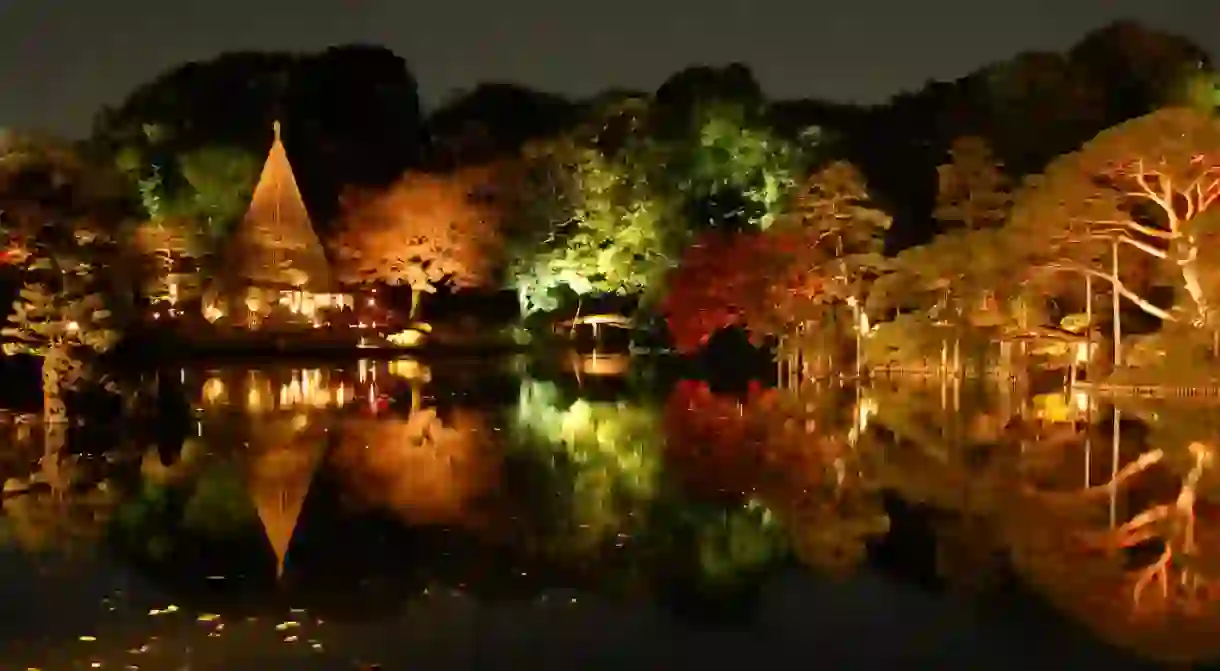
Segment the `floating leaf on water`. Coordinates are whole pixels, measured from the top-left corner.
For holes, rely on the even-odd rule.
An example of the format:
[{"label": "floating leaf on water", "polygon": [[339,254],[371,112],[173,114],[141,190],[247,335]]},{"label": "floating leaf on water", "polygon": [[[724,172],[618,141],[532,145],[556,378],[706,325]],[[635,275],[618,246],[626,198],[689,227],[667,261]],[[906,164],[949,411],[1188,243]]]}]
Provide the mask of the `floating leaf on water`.
[{"label": "floating leaf on water", "polygon": [[207,613],[198,616],[197,621],[202,622],[211,622],[219,619],[220,615]]},{"label": "floating leaf on water", "polygon": [[277,631],[283,631],[293,627],[300,627],[299,623],[295,621],[286,621],[277,625],[276,628]]}]

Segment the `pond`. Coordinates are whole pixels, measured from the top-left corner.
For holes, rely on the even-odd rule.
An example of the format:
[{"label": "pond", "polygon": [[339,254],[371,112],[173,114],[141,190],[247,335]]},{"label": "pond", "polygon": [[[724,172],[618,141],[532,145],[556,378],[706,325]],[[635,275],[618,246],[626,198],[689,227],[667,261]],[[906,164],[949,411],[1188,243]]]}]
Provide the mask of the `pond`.
[{"label": "pond", "polygon": [[1029,668],[1031,664],[1155,668],[1160,662],[1220,659],[1220,618],[1211,450],[1220,428],[1206,404],[1134,403],[1114,407],[1080,395],[978,384],[879,381],[864,388],[822,382],[793,392],[756,384],[723,389],[639,362],[604,360],[540,368],[515,361],[362,361],[347,364],[221,365],[159,371],[157,416],[77,427],[53,450],[35,425],[9,424],[1,477],[6,479],[0,527],[0,657],[8,668],[267,669],[527,668],[539,664],[572,669],[724,667],[779,663],[838,668]]}]

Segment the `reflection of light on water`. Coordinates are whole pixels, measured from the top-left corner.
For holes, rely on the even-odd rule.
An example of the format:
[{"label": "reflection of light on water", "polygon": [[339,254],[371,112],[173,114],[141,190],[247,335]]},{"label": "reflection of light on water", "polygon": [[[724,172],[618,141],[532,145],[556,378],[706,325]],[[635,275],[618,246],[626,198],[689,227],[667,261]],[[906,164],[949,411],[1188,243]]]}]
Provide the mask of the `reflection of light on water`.
[{"label": "reflection of light on water", "polygon": [[592,376],[616,376],[625,374],[629,370],[631,357],[624,355],[601,355],[594,353],[590,355],[579,357],[573,357],[569,364],[579,373]]},{"label": "reflection of light on water", "polygon": [[207,380],[203,387],[203,394],[205,402],[211,404],[215,404],[222,401],[226,392],[225,386],[222,380],[217,377],[212,377]]},{"label": "reflection of light on water", "polygon": [[302,405],[321,408],[331,406],[333,400],[331,392],[323,382],[321,372],[315,369],[308,369],[293,373],[290,381],[280,386],[279,395],[279,407],[290,407]]},{"label": "reflection of light on water", "polygon": [[1084,364],[1091,360],[1091,350],[1095,352],[1097,345],[1093,344],[1090,348],[1090,343],[1077,343],[1075,349],[1075,361],[1079,364]]},{"label": "reflection of light on water", "polygon": [[561,416],[561,434],[566,441],[573,442],[577,433],[590,427],[591,421],[591,409],[588,403],[583,399],[577,399]]},{"label": "reflection of light on water", "polygon": [[878,410],[878,406],[875,399],[871,397],[863,397],[858,406],[858,415],[859,427],[861,431],[867,428],[869,423],[870,418],[876,414]]},{"label": "reflection of light on water", "polygon": [[247,398],[247,406],[250,411],[258,411],[262,409],[261,396],[254,387],[248,389]]},{"label": "reflection of light on water", "polygon": [[358,379],[359,383],[364,384],[367,380],[369,368],[369,361],[366,359],[360,359],[358,362]]},{"label": "reflection of light on water", "polygon": [[1061,393],[1043,394],[1035,395],[1031,400],[1034,417],[1041,421],[1051,423],[1065,423],[1075,421],[1078,414],[1088,409],[1090,400],[1087,394],[1083,392],[1074,392],[1070,394]]},{"label": "reflection of light on water", "polygon": [[[360,394],[359,389],[353,390],[342,380],[330,381],[329,376],[319,369],[305,369],[290,372],[287,380],[275,386],[263,373],[251,372],[247,378],[244,396],[246,410],[255,413],[278,408],[305,407],[320,408],[341,407]],[[221,377],[211,377],[202,386],[202,397],[205,405],[215,406],[227,404],[229,391]]]},{"label": "reflection of light on water", "polygon": [[878,411],[878,407],[875,399],[871,397],[862,397],[857,404],[856,413],[856,425],[851,428],[848,438],[849,442],[854,444],[868,427],[869,421]]},{"label": "reflection of light on water", "polygon": [[417,345],[423,342],[424,338],[424,333],[419,330],[411,328],[385,336],[390,343],[400,347],[408,347]]},{"label": "reflection of light on water", "polygon": [[413,381],[419,380],[426,381],[430,378],[430,371],[428,367],[413,359],[399,359],[393,360],[388,363],[388,372],[393,376]]},{"label": "reflection of light on water", "polygon": [[1091,401],[1087,392],[1078,390],[1073,392],[1073,402],[1076,410],[1083,413],[1089,411],[1091,407]]}]

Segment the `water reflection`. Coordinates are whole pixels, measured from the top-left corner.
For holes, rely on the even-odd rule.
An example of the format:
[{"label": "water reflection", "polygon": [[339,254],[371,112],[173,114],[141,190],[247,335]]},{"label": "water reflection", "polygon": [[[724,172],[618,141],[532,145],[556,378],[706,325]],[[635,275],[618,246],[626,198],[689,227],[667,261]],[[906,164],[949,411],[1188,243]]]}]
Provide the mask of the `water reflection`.
[{"label": "water reflection", "polygon": [[407,524],[424,525],[483,526],[477,522],[484,513],[479,507],[495,489],[500,477],[500,455],[493,447],[486,417],[477,411],[456,409],[443,421],[434,408],[416,410],[406,417],[375,418],[347,418],[337,424],[337,442],[329,460],[352,500],[361,508],[380,508],[392,512]]},{"label": "water reflection", "polygon": [[[537,600],[559,586],[656,603],[687,614],[741,601],[794,559],[818,575],[839,577],[883,570],[982,598],[1017,576],[1060,611],[1115,644],[1158,660],[1220,657],[1220,635],[1214,461],[1220,422],[1213,409],[1165,402],[1109,404],[1061,392],[1037,394],[1006,388],[887,383],[864,388],[814,383],[796,391],[754,387],[729,395],[696,381],[609,395],[576,376],[594,375],[589,367],[569,366],[571,377],[540,381],[473,366],[431,367],[403,360],[312,368],[221,368],[180,372],[194,426],[174,449],[151,445],[134,429],[124,444],[95,446],[83,432],[58,459],[57,486],[49,486],[37,430],[12,428],[1,531],[7,546],[27,555],[85,563],[108,561],[155,584],[160,598],[207,624],[270,608],[276,629],[259,634],[321,654],[324,627],[305,638],[291,630],[295,607],[317,628],[340,601],[368,611],[377,602],[400,604],[443,589]],[[127,619],[124,640],[147,635],[150,625]]]}]

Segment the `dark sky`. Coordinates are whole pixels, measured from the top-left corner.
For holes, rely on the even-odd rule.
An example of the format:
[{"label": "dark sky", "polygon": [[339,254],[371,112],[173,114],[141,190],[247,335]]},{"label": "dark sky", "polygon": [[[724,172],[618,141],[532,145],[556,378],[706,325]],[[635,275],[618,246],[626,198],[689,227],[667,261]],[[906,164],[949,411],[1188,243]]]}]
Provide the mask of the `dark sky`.
[{"label": "dark sky", "polygon": [[101,104],[117,102],[134,87],[174,65],[235,49],[312,50],[354,41],[384,44],[407,59],[418,77],[425,102],[432,103],[481,80],[510,80],[570,94],[587,94],[609,86],[653,88],[672,72],[692,63],[747,62],[771,95],[878,101],[899,90],[919,87],[927,78],[950,79],[1024,49],[1063,49],[1089,30],[1117,18],[1133,18],[1189,37],[1220,55],[1220,0],[821,0],[616,0],[597,2],[547,0],[0,0],[0,126],[38,128],[71,135],[86,133],[92,113]]}]

